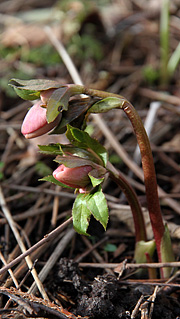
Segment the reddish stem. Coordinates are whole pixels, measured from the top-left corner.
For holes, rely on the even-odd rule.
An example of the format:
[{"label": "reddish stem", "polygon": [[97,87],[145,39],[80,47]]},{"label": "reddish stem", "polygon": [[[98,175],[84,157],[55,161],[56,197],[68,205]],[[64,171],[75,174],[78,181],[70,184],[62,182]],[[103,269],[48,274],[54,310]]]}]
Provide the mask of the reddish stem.
[{"label": "reddish stem", "polygon": [[[165,240],[168,240],[169,248],[169,252],[165,253],[165,258],[171,258],[170,255],[173,256],[171,241],[163,236],[167,236],[165,232],[165,226],[164,226],[158,197],[157,188],[157,184],[155,171],[152,153],[149,140],[140,117],[133,106],[123,97],[119,95],[101,91],[87,88],[85,87],[81,87],[82,90],[81,93],[92,96],[102,99],[109,97],[114,97],[119,98],[119,108],[124,110],[130,121],[134,129],[135,134],[138,142],[141,154],[142,160],[142,166],[144,173],[144,179],[146,191],[147,204],[152,227],[156,244],[159,262],[163,261],[162,253]],[[164,277],[164,271],[165,270],[161,269],[161,276]],[[80,90],[80,85],[77,89]]]},{"label": "reddish stem", "polygon": [[163,237],[165,230],[162,217],[158,196],[157,189],[157,184],[155,171],[153,159],[150,145],[149,140],[140,117],[133,106],[126,99],[119,95],[101,91],[97,90],[89,89],[84,87],[83,93],[89,95],[98,97],[102,99],[108,97],[117,97],[122,100],[120,103],[119,108],[123,109],[126,114],[131,122],[138,142],[141,154],[142,160],[142,165],[144,173],[144,179],[146,191],[147,203],[148,208],[152,227],[154,234],[158,256],[160,262],[162,261],[161,250],[161,241]]},{"label": "reddish stem", "polygon": [[146,194],[147,202],[151,223],[153,229],[159,260],[161,263],[161,241],[163,237],[165,230],[164,226],[160,207],[159,202],[157,190],[157,184],[153,158],[150,145],[149,140],[147,135],[140,117],[132,105],[127,101],[125,101],[122,107],[132,124],[139,146],[141,154],[142,160],[142,165],[144,173],[144,179],[146,190]]},{"label": "reddish stem", "polygon": [[117,184],[125,195],[129,204],[131,208],[132,213],[134,222],[135,232],[136,242],[142,241],[146,241],[147,239],[145,226],[144,219],[141,207],[136,194],[134,190],[121,173],[115,171],[113,166],[109,163],[108,163],[107,167],[109,174],[110,178]]}]

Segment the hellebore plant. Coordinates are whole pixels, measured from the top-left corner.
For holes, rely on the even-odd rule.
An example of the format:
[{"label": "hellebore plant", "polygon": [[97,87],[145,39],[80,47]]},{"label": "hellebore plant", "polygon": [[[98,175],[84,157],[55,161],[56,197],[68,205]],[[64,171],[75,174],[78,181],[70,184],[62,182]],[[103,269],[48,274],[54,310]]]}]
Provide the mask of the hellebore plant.
[{"label": "hellebore plant", "polygon": [[[143,262],[147,255],[152,256],[154,249],[154,241],[147,242],[142,210],[135,192],[121,173],[117,172],[108,161],[108,156],[104,147],[96,140],[91,138],[84,130],[87,118],[90,113],[103,113],[115,108],[121,109],[125,112],[132,124],[139,146],[141,154],[148,209],[158,256],[159,262],[166,262],[174,260],[170,237],[167,227],[163,222],[158,198],[156,177],[150,144],[142,122],[138,114],[134,108],[124,97],[114,94],[87,88],[84,86],[72,84],[62,85],[55,81],[45,80],[35,80],[25,81],[16,79],[12,79],[10,84],[21,98],[31,100],[40,99],[29,112],[25,118],[22,127],[22,133],[29,138],[43,134],[53,129],[52,134],[60,134],[66,132],[66,135],[70,142],[68,145],[54,144],[39,147],[41,151],[47,154],[56,155],[55,161],[60,165],[51,176],[48,176],[43,179],[65,187],[70,187],[78,189],[79,193],[75,200],[72,211],[74,228],[81,234],[87,234],[87,230],[91,214],[106,228],[108,220],[108,210],[106,200],[101,185],[106,175],[113,179],[124,193],[131,208],[134,220],[136,239],[135,257],[137,261]],[[169,277],[169,269],[161,268],[161,277]],[[79,94],[87,95],[82,98]]]}]

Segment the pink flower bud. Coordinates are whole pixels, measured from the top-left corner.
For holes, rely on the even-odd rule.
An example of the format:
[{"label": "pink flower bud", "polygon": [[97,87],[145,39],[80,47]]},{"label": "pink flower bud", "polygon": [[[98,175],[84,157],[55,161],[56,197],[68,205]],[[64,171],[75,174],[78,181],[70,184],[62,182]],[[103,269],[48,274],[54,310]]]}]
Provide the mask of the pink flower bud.
[{"label": "pink flower bud", "polygon": [[75,188],[83,188],[90,184],[90,179],[88,175],[88,174],[93,168],[92,166],[88,165],[72,168],[65,167],[62,163],[53,173],[53,177],[59,181],[60,182],[68,186]]},{"label": "pink flower bud", "polygon": [[37,137],[44,134],[48,132],[57,126],[61,118],[61,112],[59,115],[53,122],[49,123],[47,123],[46,114],[46,108],[40,107],[43,105],[41,101],[39,101],[33,105],[30,109],[26,115],[22,124],[21,131],[24,136],[28,139]]}]

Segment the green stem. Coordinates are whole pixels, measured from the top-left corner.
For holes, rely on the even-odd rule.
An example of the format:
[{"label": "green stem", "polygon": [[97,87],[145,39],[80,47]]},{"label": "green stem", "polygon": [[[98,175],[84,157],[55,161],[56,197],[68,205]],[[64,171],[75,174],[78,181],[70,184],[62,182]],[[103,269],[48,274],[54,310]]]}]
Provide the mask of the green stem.
[{"label": "green stem", "polygon": [[132,213],[134,222],[135,232],[136,242],[142,241],[146,241],[147,239],[145,226],[144,219],[141,207],[136,194],[134,190],[121,173],[116,171],[113,166],[109,163],[108,162],[107,167],[106,167],[109,173],[110,178],[117,184],[125,195],[129,204],[131,208]]}]

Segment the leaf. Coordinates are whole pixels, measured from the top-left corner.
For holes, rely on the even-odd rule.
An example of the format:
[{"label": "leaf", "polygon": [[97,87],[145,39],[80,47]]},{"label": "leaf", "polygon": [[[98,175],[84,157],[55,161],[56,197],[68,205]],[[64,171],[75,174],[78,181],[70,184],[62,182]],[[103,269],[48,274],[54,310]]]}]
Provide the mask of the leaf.
[{"label": "leaf", "polygon": [[40,92],[38,92],[30,90],[25,90],[14,87],[14,89],[17,95],[21,98],[25,100],[35,100],[39,98],[40,96]]},{"label": "leaf", "polygon": [[113,244],[109,243],[108,243],[104,246],[104,250],[108,252],[115,252],[117,248],[117,246]]},{"label": "leaf", "polygon": [[73,225],[76,231],[81,234],[85,235],[89,235],[87,233],[87,229],[89,225],[89,221],[90,219],[91,213],[87,206],[87,197],[89,197],[85,194],[79,194],[76,198],[74,203],[73,206],[72,212],[73,220]]},{"label": "leaf", "polygon": [[96,220],[100,222],[105,229],[106,229],[107,224],[108,220],[108,212],[107,203],[104,195],[102,191],[101,187],[99,187],[97,192],[96,192],[92,194],[80,194],[77,196],[73,206],[72,214],[73,216],[73,224],[76,231],[81,234],[87,235],[87,229],[89,225],[89,220],[92,213]]},{"label": "leaf", "polygon": [[11,79],[9,85],[14,88],[14,89],[18,96],[25,100],[34,100],[39,98],[40,96],[40,92],[46,90],[54,88],[54,89],[57,88],[61,87],[62,85],[56,81],[41,79],[29,80]]},{"label": "leaf", "polygon": [[47,112],[46,114],[47,118],[47,122],[49,123],[55,120],[59,113],[64,110],[66,111],[68,108],[69,103],[69,99],[71,95],[71,91],[70,91],[69,87],[65,86],[66,87],[61,87],[55,90],[52,95],[51,95],[47,105]]},{"label": "leaf", "polygon": [[107,202],[103,193],[101,187],[99,187],[98,191],[93,194],[89,194],[89,199],[88,197],[87,204],[88,208],[91,212],[96,220],[100,222],[106,231],[106,229],[108,221],[108,211]]},{"label": "leaf", "polygon": [[153,240],[145,241],[143,240],[136,242],[135,250],[134,254],[134,258],[137,264],[138,263],[143,263],[147,262],[146,255],[147,252],[150,257],[152,257],[153,256],[156,246],[154,239]]},{"label": "leaf", "polygon": [[58,155],[62,155],[63,153],[61,149],[61,145],[58,143],[56,144],[42,145],[38,145],[39,148],[41,153],[46,154]]},{"label": "leaf", "polygon": [[125,100],[122,98],[110,97],[108,97],[99,101],[94,104],[93,105],[88,111],[90,113],[102,113],[107,112],[115,108],[120,108]]},{"label": "leaf", "polygon": [[67,167],[72,168],[84,166],[88,165],[93,166],[93,162],[89,160],[82,158],[81,158],[77,156],[69,155],[71,156],[60,156],[58,155],[54,161],[60,164],[64,164]]},{"label": "leaf", "polygon": [[41,181],[47,181],[55,184],[62,187],[66,188],[73,189],[73,188],[62,183],[56,180],[53,176],[54,175],[49,175],[45,177],[44,177],[38,180]]},{"label": "leaf", "polygon": [[73,100],[71,101],[70,101],[68,110],[62,112],[62,118],[58,126],[53,130],[51,134],[59,134],[64,133],[68,124],[77,119],[86,112],[89,106],[89,103],[85,101],[78,100]]},{"label": "leaf", "polygon": [[[172,248],[170,233],[168,227],[166,223],[165,228],[165,230],[162,238],[161,239],[160,247],[161,257],[161,262],[173,262],[175,259],[174,254]],[[172,269],[170,267],[166,267],[161,269],[165,278],[169,278],[170,274]]]},{"label": "leaf", "polygon": [[102,178],[97,178],[92,175],[94,170],[90,171],[90,173],[88,175],[91,181],[93,187],[95,187],[100,184],[104,181],[104,177]]},{"label": "leaf", "polygon": [[50,89],[54,88],[58,88],[62,86],[62,84],[61,84],[57,81],[42,79],[24,80],[16,79],[14,78],[10,80],[10,86],[25,90],[36,91],[41,91]]},{"label": "leaf", "polygon": [[[107,152],[105,148],[95,139],[91,138],[88,133],[80,130],[69,125],[68,124],[66,135],[70,142],[74,145],[78,147],[86,149],[94,155],[94,162],[95,160],[98,164],[102,164],[103,163],[104,166],[106,166],[108,158]],[[99,158],[102,162],[102,163],[99,163]]]},{"label": "leaf", "polygon": [[61,149],[62,149],[64,155],[66,155],[66,156],[71,154],[71,155],[79,157],[83,159],[85,159],[93,161],[94,158],[93,157],[91,153],[84,149],[70,145],[61,145]]},{"label": "leaf", "polygon": [[[53,144],[54,143],[47,145],[38,145],[39,149],[40,149],[40,153],[44,154],[57,155],[74,156],[79,157],[83,159],[93,161],[93,157],[91,153],[83,149],[71,145],[65,144],[61,144],[59,143]],[[60,159],[57,158],[57,162],[60,162]],[[90,163],[91,162],[88,162],[88,166]]]}]

